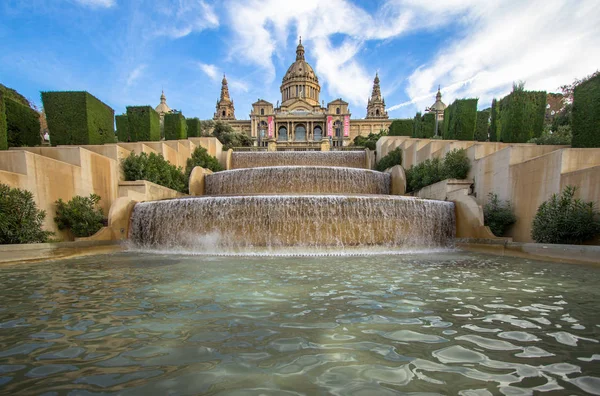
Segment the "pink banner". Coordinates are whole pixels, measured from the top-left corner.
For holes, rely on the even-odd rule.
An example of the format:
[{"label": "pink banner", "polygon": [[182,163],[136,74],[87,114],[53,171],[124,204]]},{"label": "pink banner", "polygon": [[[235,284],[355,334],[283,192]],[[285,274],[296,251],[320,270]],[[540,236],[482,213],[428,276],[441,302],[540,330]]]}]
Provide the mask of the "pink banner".
[{"label": "pink banner", "polygon": [[268,137],[271,138],[273,137],[274,127],[273,122],[273,118],[274,117],[270,116],[268,118]]},{"label": "pink banner", "polygon": [[349,137],[350,128],[350,124],[349,115],[345,115],[344,118],[344,137]]},{"label": "pink banner", "polygon": [[333,137],[333,117],[331,116],[327,116],[327,136]]}]

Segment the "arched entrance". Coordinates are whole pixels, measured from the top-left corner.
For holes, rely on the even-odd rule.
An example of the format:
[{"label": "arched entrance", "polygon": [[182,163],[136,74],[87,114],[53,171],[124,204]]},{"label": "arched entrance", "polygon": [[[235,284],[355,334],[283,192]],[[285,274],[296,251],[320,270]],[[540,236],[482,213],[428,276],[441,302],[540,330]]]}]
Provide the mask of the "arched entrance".
[{"label": "arched entrance", "polygon": [[322,139],[323,134],[321,126],[318,125],[314,127],[313,134],[313,140],[316,141],[321,141]]},{"label": "arched entrance", "polygon": [[304,125],[300,124],[295,127],[295,141],[306,141],[306,129]]},{"label": "arched entrance", "polygon": [[278,140],[281,141],[287,141],[288,139],[288,134],[287,129],[285,126],[281,126],[278,131]]}]

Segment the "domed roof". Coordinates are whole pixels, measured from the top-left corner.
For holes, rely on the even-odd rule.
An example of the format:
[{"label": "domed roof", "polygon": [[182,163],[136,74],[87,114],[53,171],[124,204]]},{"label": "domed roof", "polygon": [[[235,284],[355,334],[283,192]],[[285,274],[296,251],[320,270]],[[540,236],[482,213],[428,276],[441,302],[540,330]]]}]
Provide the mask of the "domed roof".
[{"label": "domed roof", "polygon": [[438,91],[436,95],[436,102],[430,107],[430,111],[435,111],[439,112],[444,111],[447,107],[448,106],[444,104],[441,99],[442,97],[439,85],[438,87]]},{"label": "domed roof", "polygon": [[304,54],[304,48],[302,44],[300,39],[296,52],[297,53],[296,60],[288,69],[282,81],[284,83],[290,79],[299,78],[304,78],[312,80],[318,83],[318,79],[312,67],[305,61]]},{"label": "domed roof", "polygon": [[160,114],[166,114],[171,112],[171,110],[167,104],[166,102],[166,98],[163,91],[161,94],[160,101],[160,103],[157,107],[156,105],[155,111]]}]

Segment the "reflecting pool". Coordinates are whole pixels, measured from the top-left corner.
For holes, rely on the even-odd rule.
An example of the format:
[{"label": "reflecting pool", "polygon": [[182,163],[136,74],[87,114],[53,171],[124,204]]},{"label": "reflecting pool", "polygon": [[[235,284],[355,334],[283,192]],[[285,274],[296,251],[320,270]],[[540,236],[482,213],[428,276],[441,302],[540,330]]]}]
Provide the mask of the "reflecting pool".
[{"label": "reflecting pool", "polygon": [[400,394],[527,395],[544,391],[556,394],[600,394],[600,271],[596,268],[456,252],[348,257],[225,257],[124,253],[1,268],[0,313],[0,393],[89,395],[93,394],[252,395],[298,394],[375,395]]}]

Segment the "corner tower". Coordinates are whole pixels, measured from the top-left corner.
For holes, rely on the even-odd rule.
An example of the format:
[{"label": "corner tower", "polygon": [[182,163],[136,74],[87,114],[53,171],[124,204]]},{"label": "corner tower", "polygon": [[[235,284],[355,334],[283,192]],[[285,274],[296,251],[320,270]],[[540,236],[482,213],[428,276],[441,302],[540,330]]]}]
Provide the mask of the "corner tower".
[{"label": "corner tower", "polygon": [[216,107],[216,111],[213,118],[215,120],[235,120],[235,113],[234,104],[230,97],[229,93],[227,80],[225,74],[222,80],[222,84],[220,98],[217,102]]},{"label": "corner tower", "polygon": [[372,94],[368,101],[366,119],[389,119],[388,115],[385,109],[385,101],[381,94],[380,85],[380,81],[377,72],[373,84]]}]

